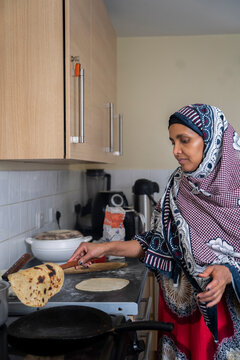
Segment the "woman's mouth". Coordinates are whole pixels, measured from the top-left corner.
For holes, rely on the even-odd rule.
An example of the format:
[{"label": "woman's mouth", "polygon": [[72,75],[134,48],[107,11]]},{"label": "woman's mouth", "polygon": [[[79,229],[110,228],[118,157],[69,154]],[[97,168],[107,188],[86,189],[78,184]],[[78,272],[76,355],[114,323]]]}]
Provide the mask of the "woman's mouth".
[{"label": "woman's mouth", "polygon": [[180,163],[178,164],[184,164],[187,160],[188,159],[178,159],[176,160]]}]

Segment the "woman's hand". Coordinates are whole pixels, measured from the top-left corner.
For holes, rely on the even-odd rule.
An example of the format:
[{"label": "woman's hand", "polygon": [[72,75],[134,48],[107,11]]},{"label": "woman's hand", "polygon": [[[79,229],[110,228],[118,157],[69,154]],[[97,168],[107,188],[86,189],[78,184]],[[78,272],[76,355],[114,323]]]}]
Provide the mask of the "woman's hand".
[{"label": "woman's hand", "polygon": [[212,280],[207,286],[204,292],[198,294],[197,297],[198,301],[203,302],[207,302],[207,307],[211,307],[219,303],[225,290],[227,284],[231,283],[232,280],[230,271],[226,266],[222,265],[212,265],[208,267],[201,273],[198,276],[202,278],[206,278],[210,276]]},{"label": "woman's hand", "polygon": [[144,252],[141,246],[137,240],[133,240],[129,241],[116,241],[100,243],[88,243],[82,242],[69,259],[68,262],[71,261],[78,260],[80,264],[88,266],[91,265],[91,260],[95,258],[99,258],[107,255],[111,255],[127,257],[139,258],[144,256]]},{"label": "woman's hand", "polygon": [[95,258],[99,258],[105,255],[105,253],[107,249],[107,243],[98,243],[100,244],[92,243],[88,243],[82,242],[79,246],[75,251],[71,257],[69,258],[68,262],[71,261],[77,260],[80,264],[87,266],[91,265],[91,260]]}]

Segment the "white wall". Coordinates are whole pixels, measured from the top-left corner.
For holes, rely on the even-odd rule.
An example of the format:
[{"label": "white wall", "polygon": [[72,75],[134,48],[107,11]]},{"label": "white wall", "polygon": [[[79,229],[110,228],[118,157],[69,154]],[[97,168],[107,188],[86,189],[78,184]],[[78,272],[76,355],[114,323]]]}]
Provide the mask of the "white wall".
[{"label": "white wall", "polygon": [[240,107],[239,103],[240,95],[240,35],[222,35],[214,36],[186,36],[131,38],[118,38],[118,110],[124,114],[124,153],[115,166],[108,167],[130,169],[136,168],[151,169],[168,169],[175,168],[177,164],[172,155],[172,149],[168,137],[167,124],[169,115],[185,105],[198,102],[217,106],[223,110],[227,118],[239,133],[240,131],[240,123],[239,119]]}]

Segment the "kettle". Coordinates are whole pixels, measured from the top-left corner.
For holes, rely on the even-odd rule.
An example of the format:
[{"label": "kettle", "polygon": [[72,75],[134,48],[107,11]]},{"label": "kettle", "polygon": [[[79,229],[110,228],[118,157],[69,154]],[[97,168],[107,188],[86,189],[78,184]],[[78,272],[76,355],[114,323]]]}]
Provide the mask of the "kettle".
[{"label": "kettle", "polygon": [[130,208],[124,208],[125,212],[124,222],[125,234],[125,240],[129,240],[133,239],[134,236],[143,232],[145,227],[145,220],[143,215],[139,213],[134,209]]},{"label": "kettle", "polygon": [[144,231],[146,231],[150,230],[152,212],[157,203],[154,199],[152,195],[156,192],[158,193],[159,191],[159,185],[156,183],[144,178],[137,180],[132,188],[132,190],[134,194],[134,207],[137,212],[143,214],[144,218]]}]

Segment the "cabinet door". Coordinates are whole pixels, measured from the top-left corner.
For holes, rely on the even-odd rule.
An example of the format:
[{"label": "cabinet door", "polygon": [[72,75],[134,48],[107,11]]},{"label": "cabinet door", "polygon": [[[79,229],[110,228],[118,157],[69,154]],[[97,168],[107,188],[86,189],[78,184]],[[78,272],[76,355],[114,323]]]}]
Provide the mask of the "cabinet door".
[{"label": "cabinet door", "polygon": [[[112,34],[110,38],[108,30],[110,22],[104,4],[102,0],[65,0],[66,28],[66,156],[67,158],[98,162],[113,162],[116,158],[107,151],[109,144],[109,110],[105,105],[115,97],[116,75],[110,76],[108,72],[116,71],[115,64],[109,68],[109,62],[116,61],[116,52],[113,57],[106,60],[107,55],[110,47],[112,51],[116,51],[116,36],[111,27]],[[84,143],[72,143],[72,140],[75,136],[81,138],[81,122],[80,109],[82,105],[81,100],[81,90],[79,78],[73,76],[74,63],[71,61],[71,57],[79,57],[79,62],[84,70]],[[108,84],[109,78],[115,85],[110,89]],[[106,94],[111,92],[111,96]],[[104,76],[107,72],[108,76]]]},{"label": "cabinet door", "polygon": [[63,59],[63,12],[61,0],[20,0],[0,0],[0,67],[1,71],[0,92],[0,159],[55,159],[64,157],[64,122]]},{"label": "cabinet door", "polygon": [[[115,131],[117,124],[116,118],[114,116],[116,112],[116,35],[108,15],[103,1],[93,0],[92,14],[93,18],[92,43],[92,77],[93,81],[92,96],[92,110],[95,123],[101,133],[102,131],[101,145],[105,152],[105,158],[107,162],[116,161],[116,157],[113,155],[113,151],[116,150],[116,136]],[[112,141],[111,143],[110,114],[111,110],[110,103],[113,107],[113,118]],[[113,145],[112,153],[108,151],[111,150],[111,145]]]},{"label": "cabinet door", "polygon": [[[88,139],[91,98],[91,1],[81,0],[65,0],[65,28],[66,70],[66,157],[74,159],[89,160],[90,157],[95,155],[91,152],[91,146]],[[84,103],[81,102],[80,78],[75,76],[74,68],[76,63],[80,63],[83,70],[84,68]],[[80,107],[84,105],[84,120],[85,124],[84,129],[84,139],[85,143],[74,143],[70,140],[75,137],[80,137],[81,133],[80,120]],[[72,57],[78,57],[77,61],[71,61]]]}]

